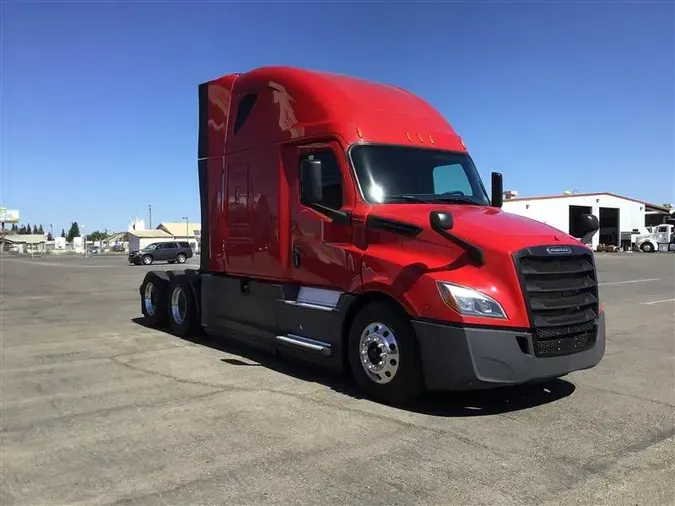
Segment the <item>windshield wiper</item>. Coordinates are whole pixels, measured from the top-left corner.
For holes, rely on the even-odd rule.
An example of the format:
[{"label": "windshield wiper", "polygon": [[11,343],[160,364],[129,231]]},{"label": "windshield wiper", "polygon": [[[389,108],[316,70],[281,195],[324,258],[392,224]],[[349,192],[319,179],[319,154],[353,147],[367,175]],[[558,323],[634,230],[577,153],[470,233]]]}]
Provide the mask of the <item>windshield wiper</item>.
[{"label": "windshield wiper", "polygon": [[385,200],[394,201],[399,200],[413,202],[431,204],[434,202],[417,196],[411,195],[395,195],[391,196],[385,197]]},{"label": "windshield wiper", "polygon": [[434,197],[434,201],[439,202],[456,202],[480,206],[485,204],[478,202],[472,198],[462,195],[452,195],[448,194],[448,195],[441,194]]}]

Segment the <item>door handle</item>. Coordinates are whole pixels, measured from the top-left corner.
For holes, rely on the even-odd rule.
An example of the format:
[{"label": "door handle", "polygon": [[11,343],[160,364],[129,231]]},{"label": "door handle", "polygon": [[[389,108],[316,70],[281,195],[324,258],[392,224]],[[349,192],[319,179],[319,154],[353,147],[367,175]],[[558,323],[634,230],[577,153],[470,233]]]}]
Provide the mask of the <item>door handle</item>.
[{"label": "door handle", "polygon": [[297,246],[293,248],[293,255],[292,253],[293,260],[293,264],[295,268],[299,268],[301,264],[301,249]]}]

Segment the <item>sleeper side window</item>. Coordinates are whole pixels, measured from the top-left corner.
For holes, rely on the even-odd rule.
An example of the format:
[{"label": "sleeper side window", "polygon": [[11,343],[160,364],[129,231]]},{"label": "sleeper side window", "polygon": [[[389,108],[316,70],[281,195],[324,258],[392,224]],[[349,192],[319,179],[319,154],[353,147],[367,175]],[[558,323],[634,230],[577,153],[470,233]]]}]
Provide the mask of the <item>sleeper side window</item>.
[{"label": "sleeper side window", "polygon": [[254,106],[257,100],[257,94],[248,94],[243,97],[239,102],[237,112],[233,129],[233,133],[236,134],[243,126],[251,113]]},{"label": "sleeper side window", "polygon": [[343,204],[342,181],[342,176],[339,164],[335,154],[331,151],[320,151],[302,158],[301,161],[305,159],[310,159],[320,160],[322,164],[322,200],[321,204],[326,207],[337,210],[341,209]]}]

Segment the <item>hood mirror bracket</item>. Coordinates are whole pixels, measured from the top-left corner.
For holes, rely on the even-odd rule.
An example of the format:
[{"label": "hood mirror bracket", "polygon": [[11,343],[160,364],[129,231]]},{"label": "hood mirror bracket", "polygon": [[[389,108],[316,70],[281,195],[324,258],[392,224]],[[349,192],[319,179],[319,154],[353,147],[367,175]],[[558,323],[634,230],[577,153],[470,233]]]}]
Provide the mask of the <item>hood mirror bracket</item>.
[{"label": "hood mirror bracket", "polygon": [[444,211],[432,211],[429,216],[430,226],[435,232],[464,250],[467,254],[470,260],[476,265],[481,266],[485,264],[483,252],[480,248],[461,238],[447,231],[454,227],[454,220],[451,213]]}]

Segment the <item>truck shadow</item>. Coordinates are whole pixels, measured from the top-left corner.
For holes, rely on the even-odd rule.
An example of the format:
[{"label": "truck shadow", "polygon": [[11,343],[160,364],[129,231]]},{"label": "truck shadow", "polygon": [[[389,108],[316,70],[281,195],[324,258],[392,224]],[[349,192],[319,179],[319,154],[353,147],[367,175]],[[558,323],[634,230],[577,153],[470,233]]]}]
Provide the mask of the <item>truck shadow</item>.
[{"label": "truck shadow", "polygon": [[[468,392],[427,392],[415,403],[395,408],[416,413],[442,417],[468,417],[496,415],[519,411],[555,402],[571,395],[575,390],[575,385],[563,379],[556,379],[544,383],[500,388],[492,390]],[[223,364],[232,367],[264,367],[278,373],[302,380],[321,384],[339,393],[357,399],[366,399],[348,373],[334,373],[286,356],[282,357],[232,339],[207,336],[182,338],[194,344],[208,347],[232,356],[219,359]],[[155,329],[146,325],[143,318],[138,317],[131,320],[135,324],[168,334],[165,329]]]}]

